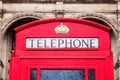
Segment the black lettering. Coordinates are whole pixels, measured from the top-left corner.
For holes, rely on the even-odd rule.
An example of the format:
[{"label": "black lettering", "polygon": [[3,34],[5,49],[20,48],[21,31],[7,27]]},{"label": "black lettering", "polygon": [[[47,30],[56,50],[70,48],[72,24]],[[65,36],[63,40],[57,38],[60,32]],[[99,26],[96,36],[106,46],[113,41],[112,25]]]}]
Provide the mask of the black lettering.
[{"label": "black lettering", "polygon": [[60,39],[58,41],[58,45],[59,49],[64,42],[64,40]]},{"label": "black lettering", "polygon": [[[66,39],[65,42],[65,47],[68,48],[69,47],[72,48],[72,40],[70,39]],[[68,42],[68,40],[69,40],[69,41]],[[68,46],[68,45],[69,45],[70,46]]]},{"label": "black lettering", "polygon": [[79,39],[75,39],[73,42],[73,44],[75,48],[79,48],[81,45],[81,41]]},{"label": "black lettering", "polygon": [[95,39],[90,39],[90,46],[91,48],[95,48],[95,46],[93,46],[94,42]]},{"label": "black lettering", "polygon": [[31,42],[31,48],[32,48],[34,43],[33,43],[35,39],[29,39]]},{"label": "black lettering", "polygon": [[[89,45],[88,46],[89,42],[87,38],[87,41],[84,40],[82,40],[82,47],[85,47],[86,46],[88,49]],[[84,45],[86,45],[84,46]]]},{"label": "black lettering", "polygon": [[44,46],[45,48],[49,48],[49,46],[47,46],[47,42],[45,38],[44,40]]},{"label": "black lettering", "polygon": [[38,39],[37,42],[37,47],[43,47],[42,44],[41,40],[42,42],[42,39]]},{"label": "black lettering", "polygon": [[51,39],[51,48],[56,48],[55,44],[54,46],[55,42],[53,42],[57,40],[56,39]]}]

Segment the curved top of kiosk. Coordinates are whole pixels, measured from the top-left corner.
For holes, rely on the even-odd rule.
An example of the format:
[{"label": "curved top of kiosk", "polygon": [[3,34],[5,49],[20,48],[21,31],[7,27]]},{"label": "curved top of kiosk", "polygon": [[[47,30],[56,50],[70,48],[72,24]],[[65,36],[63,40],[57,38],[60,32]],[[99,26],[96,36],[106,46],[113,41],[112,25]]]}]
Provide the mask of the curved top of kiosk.
[{"label": "curved top of kiosk", "polygon": [[[55,18],[53,19],[39,20],[25,24],[19,27],[15,28],[16,34],[15,33],[16,41],[16,50],[36,50],[76,50],[104,50],[102,51],[110,50],[110,38],[109,31],[110,33],[110,28],[105,26],[98,23],[97,23],[90,21],[82,19],[63,18],[62,18]],[[69,45],[70,43],[70,47]],[[49,45],[49,49],[48,47]]]},{"label": "curved top of kiosk", "polygon": [[64,22],[77,23],[86,25],[98,28],[99,29],[103,30],[107,32],[111,31],[110,30],[110,28],[95,22],[82,19],[78,19],[74,18],[75,19],[71,18],[53,18],[53,19],[39,20],[28,23],[14,29],[16,32],[19,32],[28,28],[39,25],[49,23],[60,22]]}]

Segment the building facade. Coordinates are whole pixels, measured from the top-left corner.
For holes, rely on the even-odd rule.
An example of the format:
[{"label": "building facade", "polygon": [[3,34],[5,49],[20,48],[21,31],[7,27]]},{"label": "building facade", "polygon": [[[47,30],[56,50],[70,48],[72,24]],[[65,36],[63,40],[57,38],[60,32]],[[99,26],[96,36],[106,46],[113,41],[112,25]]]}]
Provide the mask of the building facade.
[{"label": "building facade", "polygon": [[64,18],[83,19],[101,24],[110,28],[111,30],[109,34],[110,34],[110,41],[111,51],[113,55],[113,62],[114,76],[114,80],[120,80],[120,38],[120,1],[118,0],[0,0],[0,79],[3,80],[8,80],[10,79],[9,74],[10,76],[10,61],[12,57],[13,56],[14,56],[15,38],[16,32],[15,34],[14,29],[24,24],[34,21],[39,20],[43,20],[55,18]]}]

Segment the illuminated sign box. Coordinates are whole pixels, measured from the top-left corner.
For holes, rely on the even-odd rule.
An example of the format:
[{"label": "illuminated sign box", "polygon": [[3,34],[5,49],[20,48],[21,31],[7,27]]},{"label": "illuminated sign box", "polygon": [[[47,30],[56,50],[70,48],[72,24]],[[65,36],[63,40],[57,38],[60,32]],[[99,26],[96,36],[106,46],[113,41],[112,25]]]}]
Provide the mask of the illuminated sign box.
[{"label": "illuminated sign box", "polygon": [[97,38],[26,38],[26,48],[98,48],[99,44],[99,39]]}]

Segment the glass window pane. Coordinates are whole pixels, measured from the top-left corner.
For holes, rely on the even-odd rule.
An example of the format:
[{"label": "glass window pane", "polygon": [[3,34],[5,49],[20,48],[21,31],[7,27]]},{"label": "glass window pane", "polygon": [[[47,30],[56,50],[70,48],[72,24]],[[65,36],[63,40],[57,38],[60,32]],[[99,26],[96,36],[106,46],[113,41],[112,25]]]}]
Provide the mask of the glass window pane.
[{"label": "glass window pane", "polygon": [[84,80],[84,70],[41,70],[40,72],[41,76],[40,74],[41,78],[40,80]]},{"label": "glass window pane", "polygon": [[37,77],[37,73],[36,69],[31,69],[30,72],[30,80],[36,80]]},{"label": "glass window pane", "polygon": [[88,72],[88,80],[95,80],[95,70],[93,69],[89,69]]}]

